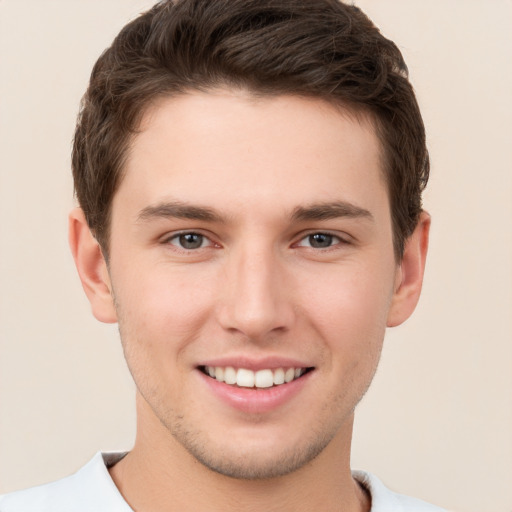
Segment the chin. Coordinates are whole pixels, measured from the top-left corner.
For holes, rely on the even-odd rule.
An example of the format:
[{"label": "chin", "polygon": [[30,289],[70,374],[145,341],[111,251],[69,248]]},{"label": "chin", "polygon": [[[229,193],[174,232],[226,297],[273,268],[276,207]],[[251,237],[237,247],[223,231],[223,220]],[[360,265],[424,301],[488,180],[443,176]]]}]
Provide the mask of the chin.
[{"label": "chin", "polygon": [[261,480],[281,477],[298,470],[305,466],[317,457],[327,446],[334,436],[326,437],[324,433],[316,435],[313,439],[305,440],[301,443],[295,443],[291,446],[285,446],[281,443],[262,443],[251,443],[252,445],[243,446],[239,443],[227,440],[228,446],[213,445],[213,441],[208,442],[200,440],[201,436],[181,431],[172,433],[175,438],[193,458],[212,471],[230,478],[246,480]]},{"label": "chin", "polygon": [[310,446],[305,450],[296,450],[292,453],[278,454],[258,454],[242,456],[228,456],[224,455],[216,456],[209,453],[191,453],[200,463],[210,470],[230,478],[248,480],[261,480],[281,477],[298,470],[314,459],[325,447],[319,446]]}]

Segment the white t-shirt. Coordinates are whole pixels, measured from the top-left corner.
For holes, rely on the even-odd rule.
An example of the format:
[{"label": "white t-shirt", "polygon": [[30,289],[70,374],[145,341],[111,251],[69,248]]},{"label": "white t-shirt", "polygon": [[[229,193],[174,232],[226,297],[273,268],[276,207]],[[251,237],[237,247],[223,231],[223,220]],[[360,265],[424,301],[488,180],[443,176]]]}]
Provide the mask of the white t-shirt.
[{"label": "white t-shirt", "polygon": [[[0,496],[0,512],[133,512],[122,496],[111,478],[107,468],[113,465],[123,457],[123,453],[97,453],[91,461],[73,475],[51,483]],[[447,512],[442,509],[419,500],[395,493],[386,488],[380,480],[371,474],[360,471],[354,471],[353,476],[370,492],[372,499],[371,512]]]}]

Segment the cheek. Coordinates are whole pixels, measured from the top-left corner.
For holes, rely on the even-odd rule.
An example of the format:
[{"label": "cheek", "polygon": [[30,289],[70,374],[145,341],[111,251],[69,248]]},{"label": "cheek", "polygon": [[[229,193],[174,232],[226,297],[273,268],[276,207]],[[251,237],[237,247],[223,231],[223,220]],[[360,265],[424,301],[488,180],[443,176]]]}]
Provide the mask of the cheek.
[{"label": "cheek", "polygon": [[118,280],[120,286],[114,288],[121,332],[124,344],[137,345],[134,349],[158,356],[166,355],[162,362],[176,359],[181,351],[198,337],[201,327],[205,322],[213,300],[211,290],[206,286],[201,286],[201,279],[189,280],[184,273],[154,270],[153,272],[147,271],[138,275],[130,275]]},{"label": "cheek", "polygon": [[[331,272],[324,277],[317,275],[313,286],[309,286],[301,295],[308,300],[302,305],[314,319],[317,329],[322,330],[323,338],[336,347],[347,349],[352,349],[355,353],[372,348],[379,351],[384,335],[388,311],[391,303],[393,282],[393,272],[381,273],[382,268],[377,267],[361,269],[353,268]],[[383,280],[383,275],[390,277]]]},{"label": "cheek", "polygon": [[157,404],[161,402],[162,391],[178,400],[183,380],[180,375],[184,376],[188,368],[190,349],[199,338],[206,314],[209,297],[205,289],[190,288],[190,282],[178,278],[172,279],[156,272],[152,275],[148,273],[118,281],[121,288],[114,287],[121,340],[126,361],[138,389],[149,403]]}]

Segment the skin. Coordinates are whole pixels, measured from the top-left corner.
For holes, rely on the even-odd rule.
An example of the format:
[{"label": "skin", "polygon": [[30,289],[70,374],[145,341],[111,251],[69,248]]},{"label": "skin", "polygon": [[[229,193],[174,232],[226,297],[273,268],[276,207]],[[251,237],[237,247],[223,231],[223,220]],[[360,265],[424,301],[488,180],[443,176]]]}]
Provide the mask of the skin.
[{"label": "skin", "polygon": [[[217,510],[369,511],[369,499],[351,477],[349,461],[354,408],[367,390],[378,364],[386,327],[400,324],[412,313],[420,294],[430,223],[428,215],[423,213],[399,263],[394,258],[389,201],[381,167],[380,145],[369,120],[343,112],[321,100],[285,96],[257,99],[245,91],[223,90],[188,94],[158,102],[146,114],[132,145],[121,184],[113,199],[109,265],[90,232],[79,207],[70,215],[70,240],[77,267],[95,316],[103,322],[118,322],[125,355],[137,387],[137,436],[134,449],[110,471],[115,483],[134,510],[156,511]],[[222,358],[257,361],[267,358],[291,358],[313,369],[298,392],[279,406],[264,412],[240,411],[213,394],[198,366]],[[183,232],[195,234],[200,247],[188,249],[181,245]]]}]

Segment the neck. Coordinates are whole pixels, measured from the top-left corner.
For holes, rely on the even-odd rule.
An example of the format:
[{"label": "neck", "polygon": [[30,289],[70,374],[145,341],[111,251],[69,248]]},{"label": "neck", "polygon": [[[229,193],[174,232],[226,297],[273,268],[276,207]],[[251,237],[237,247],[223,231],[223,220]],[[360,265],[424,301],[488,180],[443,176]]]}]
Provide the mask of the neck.
[{"label": "neck", "polygon": [[264,510],[286,512],[308,512],[315,509],[327,512],[368,512],[370,508],[369,498],[351,476],[350,467],[350,451],[353,417],[350,417],[324,450],[313,460],[298,470],[276,478],[260,480],[247,480],[228,477],[211,470],[199,462],[182,447],[159,422],[139,421],[136,440],[133,450],[110,470],[114,482],[130,506],[137,511],[141,510],[153,512],[183,512],[201,510],[229,512],[234,511],[254,512]]}]

